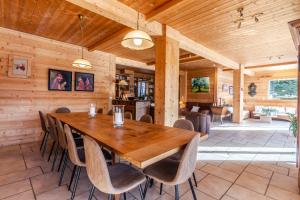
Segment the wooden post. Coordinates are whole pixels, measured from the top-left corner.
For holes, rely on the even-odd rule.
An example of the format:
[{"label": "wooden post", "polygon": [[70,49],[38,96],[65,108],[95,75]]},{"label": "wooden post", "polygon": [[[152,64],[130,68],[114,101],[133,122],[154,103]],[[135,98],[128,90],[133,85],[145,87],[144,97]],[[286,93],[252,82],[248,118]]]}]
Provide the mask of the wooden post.
[{"label": "wooden post", "polygon": [[[298,86],[297,93],[298,91],[297,104],[297,122],[298,126],[297,131],[297,151],[296,153],[297,157],[296,159],[297,167],[299,167],[299,162],[300,158],[299,151],[300,145],[299,147],[300,143],[299,139],[300,134],[300,130],[299,126],[300,122],[300,108],[299,110],[300,106],[300,44],[298,47]],[[299,180],[298,179],[299,192],[300,190],[300,174],[299,174],[298,178]],[[300,167],[299,169],[299,173],[300,173]]]},{"label": "wooden post", "polygon": [[163,125],[172,126],[174,122],[178,119],[179,96],[179,42],[173,39],[166,37],[165,30],[163,36],[158,37],[155,41],[156,55],[155,78],[155,123]]},{"label": "wooden post", "polygon": [[240,65],[239,69],[233,71],[233,85],[234,89],[233,100],[233,120],[231,120],[235,123],[240,123],[243,119],[242,113],[243,111],[243,99],[244,75],[244,66],[242,66]]}]

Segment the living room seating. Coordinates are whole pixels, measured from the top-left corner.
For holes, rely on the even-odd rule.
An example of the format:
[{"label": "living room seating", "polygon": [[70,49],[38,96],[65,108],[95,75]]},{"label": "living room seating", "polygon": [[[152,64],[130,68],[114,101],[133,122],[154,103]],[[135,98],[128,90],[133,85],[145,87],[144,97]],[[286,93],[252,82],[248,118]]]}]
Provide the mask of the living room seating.
[{"label": "living room seating", "polygon": [[294,107],[273,106],[268,106],[256,105],[258,106],[254,106],[254,110],[252,111],[251,112],[251,117],[254,118],[260,118],[261,115],[269,115],[273,118],[271,119],[284,120],[289,121],[289,114],[292,114],[297,115],[297,109]]}]

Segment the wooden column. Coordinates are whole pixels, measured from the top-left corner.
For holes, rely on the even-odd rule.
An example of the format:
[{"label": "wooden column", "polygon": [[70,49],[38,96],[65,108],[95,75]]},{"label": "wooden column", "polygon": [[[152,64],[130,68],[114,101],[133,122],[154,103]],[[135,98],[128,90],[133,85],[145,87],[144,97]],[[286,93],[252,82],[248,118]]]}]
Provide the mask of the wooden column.
[{"label": "wooden column", "polygon": [[244,75],[244,66],[242,66],[240,65],[239,69],[233,71],[233,85],[234,89],[233,100],[233,116],[232,121],[235,123],[240,123],[243,119],[242,115],[243,107],[243,99]]},{"label": "wooden column", "polygon": [[[300,130],[299,126],[300,122],[300,108],[299,110],[300,106],[300,45],[298,45],[298,87],[297,91],[298,89],[297,106],[297,120],[298,124],[297,135],[297,153],[296,151],[297,157],[297,167],[299,167],[299,163],[300,159],[299,151],[300,147],[300,136],[299,138],[300,134]],[[299,169],[298,180],[299,192],[300,190],[300,168]]]},{"label": "wooden column", "polygon": [[163,36],[158,37],[155,41],[156,54],[155,77],[155,123],[170,126],[178,119],[179,95],[179,42],[167,37],[164,33]]}]

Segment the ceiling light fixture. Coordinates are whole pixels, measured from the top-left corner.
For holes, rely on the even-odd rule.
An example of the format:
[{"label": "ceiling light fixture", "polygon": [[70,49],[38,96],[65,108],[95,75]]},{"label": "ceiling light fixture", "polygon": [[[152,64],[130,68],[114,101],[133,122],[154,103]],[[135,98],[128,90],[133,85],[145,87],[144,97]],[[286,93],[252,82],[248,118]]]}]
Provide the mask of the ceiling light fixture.
[{"label": "ceiling light fixture", "polygon": [[[84,50],[82,46],[81,53],[81,58],[77,59],[73,61],[72,65],[74,68],[87,69],[91,69],[92,67],[91,63],[87,60],[83,58],[83,50]],[[83,28],[83,22],[84,16],[82,15],[78,15],[80,22],[81,37],[81,41],[83,41],[84,37],[83,30],[84,26]]]},{"label": "ceiling light fixture", "polygon": [[139,13],[138,11],[137,22],[137,29],[130,32],[126,34],[121,43],[122,46],[133,50],[142,50],[150,48],[154,46],[154,44],[151,38],[146,32],[139,30]]}]

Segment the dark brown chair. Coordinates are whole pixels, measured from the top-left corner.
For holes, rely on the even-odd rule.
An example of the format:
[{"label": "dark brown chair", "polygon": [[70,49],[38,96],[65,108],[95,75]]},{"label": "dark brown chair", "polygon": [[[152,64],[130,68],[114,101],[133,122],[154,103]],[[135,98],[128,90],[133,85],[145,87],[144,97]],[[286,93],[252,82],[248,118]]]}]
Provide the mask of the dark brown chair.
[{"label": "dark brown chair", "polygon": [[69,108],[65,107],[61,107],[55,110],[57,111],[54,112],[59,113],[70,113],[71,111]]},{"label": "dark brown chair", "polygon": [[109,110],[107,114],[108,115],[113,115],[113,110]]},{"label": "dark brown chair", "polygon": [[124,113],[124,118],[132,120],[132,113],[127,111],[127,112]]},{"label": "dark brown chair", "polygon": [[42,111],[39,111],[40,122],[41,124],[42,130],[44,133],[44,135],[40,146],[40,150],[42,153],[42,157],[44,156],[44,152],[45,152],[48,140],[49,134],[49,127],[47,119],[45,115]]},{"label": "dark brown chair", "polygon": [[141,122],[152,123],[153,123],[153,120],[151,115],[147,114],[146,114],[142,116],[139,121]]}]

